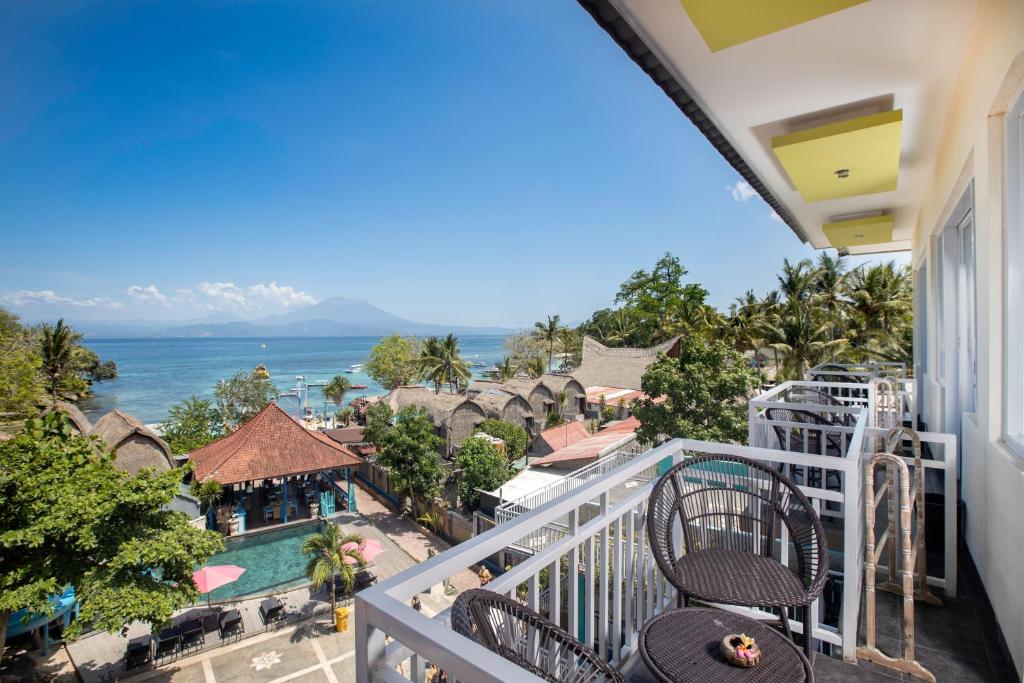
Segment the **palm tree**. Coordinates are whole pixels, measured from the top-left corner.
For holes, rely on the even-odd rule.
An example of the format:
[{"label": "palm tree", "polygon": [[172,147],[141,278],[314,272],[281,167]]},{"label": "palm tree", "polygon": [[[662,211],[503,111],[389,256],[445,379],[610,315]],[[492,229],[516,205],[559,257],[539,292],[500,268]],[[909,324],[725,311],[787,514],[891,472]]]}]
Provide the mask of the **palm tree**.
[{"label": "palm tree", "polygon": [[841,337],[844,327],[845,314],[848,304],[846,297],[846,265],[843,257],[833,257],[826,253],[821,253],[816,270],[812,303],[822,309],[829,318],[829,329],[830,339],[834,341]]},{"label": "palm tree", "polygon": [[546,369],[544,365],[544,359],[538,356],[534,356],[525,363],[524,368],[530,378],[535,379],[539,378],[546,373]]},{"label": "palm tree", "polygon": [[458,340],[453,334],[448,334],[443,340],[432,336],[425,341],[419,359],[421,376],[434,384],[437,393],[441,384],[448,383],[450,392],[454,393],[463,385],[468,382],[471,375],[470,365],[462,359]]},{"label": "palm tree", "polygon": [[500,382],[506,382],[515,377],[518,369],[511,357],[505,356],[502,362],[496,366],[497,370],[496,377]]},{"label": "palm tree", "polygon": [[559,335],[560,325],[560,316],[556,315],[552,316],[548,314],[546,323],[542,321],[535,322],[535,335],[540,339],[548,344],[548,367],[546,371],[550,371],[553,360],[553,352],[554,344]]},{"label": "palm tree", "polygon": [[41,345],[42,367],[50,388],[53,401],[56,403],[60,383],[71,369],[74,350],[74,345],[77,335],[71,327],[64,324],[61,318],[54,327],[47,325],[43,327]]},{"label": "palm tree", "polygon": [[341,375],[337,375],[330,380],[323,388],[323,395],[325,399],[331,400],[337,404],[341,404],[345,393],[351,389],[351,384],[348,379]]},{"label": "palm tree", "polygon": [[337,421],[341,422],[345,427],[349,426],[354,415],[354,411],[352,407],[347,407],[337,411],[336,416]]},{"label": "palm tree", "polygon": [[[907,336],[904,332],[906,328],[912,326],[912,277],[908,267],[901,267],[892,262],[867,267],[863,266],[850,273],[847,285],[850,301],[851,330],[850,335],[852,346],[870,356],[887,355],[895,349],[897,354],[902,353],[899,349],[906,346],[902,339]],[[888,352],[877,353],[888,347]]]},{"label": "palm tree", "polygon": [[[364,543],[364,538],[357,534],[343,534],[337,525],[329,524],[322,530],[305,538],[301,550],[303,554],[309,556],[306,568],[306,573],[316,590],[329,581],[330,585],[331,609],[333,614],[336,607],[334,584],[334,577],[339,574],[347,592],[352,590],[355,584],[356,567],[365,565],[366,561],[359,547]],[[349,544],[355,544],[357,548],[344,548]]]},{"label": "palm tree", "polygon": [[441,340],[434,335],[425,339],[419,354],[418,361],[420,376],[425,381],[429,381],[434,385],[435,393],[439,393],[441,384],[445,382],[443,371],[443,351],[441,347]]}]

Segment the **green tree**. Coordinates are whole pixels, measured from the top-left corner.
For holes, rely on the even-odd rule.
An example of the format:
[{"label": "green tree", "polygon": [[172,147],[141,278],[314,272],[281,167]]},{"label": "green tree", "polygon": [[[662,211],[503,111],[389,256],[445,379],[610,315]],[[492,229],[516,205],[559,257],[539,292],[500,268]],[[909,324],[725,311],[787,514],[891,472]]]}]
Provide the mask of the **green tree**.
[{"label": "green tree", "polygon": [[404,496],[431,498],[439,492],[445,475],[438,451],[445,443],[436,433],[435,428],[425,410],[415,407],[410,407],[398,412],[394,426],[384,431],[376,461],[387,469],[391,485]]},{"label": "green tree", "polygon": [[411,384],[419,374],[419,355],[416,340],[395,334],[384,338],[372,348],[366,364],[366,372],[374,381],[389,391],[401,386]]},{"label": "green tree", "polygon": [[441,339],[434,337],[427,338],[419,357],[420,373],[424,379],[433,383],[437,392],[441,384],[448,384],[450,392],[454,393],[467,383],[471,376],[470,365],[462,359],[458,340],[453,334],[448,334],[445,338]]},{"label": "green tree", "polygon": [[720,340],[706,340],[697,336],[687,336],[680,341],[680,358],[675,359],[662,355],[642,375],[641,386],[647,397],[665,397],[664,401],[657,404],[653,398],[637,401],[633,407],[634,415],[642,422],[637,436],[644,442],[657,443],[666,438],[680,437],[721,442],[743,442],[747,436],[747,399],[758,385],[758,373],[744,364],[739,353]]},{"label": "green tree", "polygon": [[277,397],[277,390],[269,379],[260,379],[245,371],[239,371],[231,379],[219,381],[214,390],[218,413],[226,431],[239,426],[255,416]]},{"label": "green tree", "polygon": [[351,389],[351,384],[347,378],[340,375],[335,375],[323,388],[323,394],[324,398],[332,401],[337,404],[342,404],[345,393]]},{"label": "green tree", "polygon": [[548,315],[545,321],[541,321],[535,322],[535,333],[536,337],[547,345],[548,355],[547,367],[544,372],[550,372],[553,361],[554,345],[559,336],[560,328],[560,315]]},{"label": "green tree", "polygon": [[366,423],[364,428],[363,437],[366,442],[378,446],[382,445],[385,433],[390,428],[392,419],[394,415],[390,406],[382,401],[377,401],[369,406],[366,411]]},{"label": "green tree", "polygon": [[343,534],[337,525],[328,523],[320,532],[308,536],[304,539],[301,552],[308,557],[306,574],[316,590],[326,584],[330,585],[331,612],[333,616],[336,605],[334,586],[334,577],[339,575],[347,592],[351,592],[355,584],[356,569],[367,564],[360,548],[364,542],[364,538],[357,534]]},{"label": "green tree", "polygon": [[537,379],[543,376],[547,372],[544,359],[541,357],[533,357],[525,363],[524,368],[529,377],[533,379]]},{"label": "green tree", "polygon": [[496,379],[501,382],[507,382],[515,377],[518,369],[510,356],[505,356],[502,362],[496,365],[497,371],[495,374]]},{"label": "green tree", "polygon": [[475,508],[479,500],[478,489],[488,491],[494,489],[508,481],[512,476],[507,458],[490,442],[481,438],[468,438],[457,450],[455,456],[455,467],[462,471],[458,483],[459,496],[462,502],[469,510]]},{"label": "green tree", "polygon": [[667,251],[650,272],[641,269],[634,272],[628,280],[621,285],[614,301],[629,310],[635,322],[634,332],[627,341],[627,345],[647,347],[664,341],[676,335],[700,332],[707,326],[713,310],[705,302],[708,292],[698,284],[683,284],[682,279],[688,273],[677,258]]},{"label": "green tree", "polygon": [[514,462],[525,455],[529,440],[529,434],[523,427],[492,418],[487,418],[478,425],[477,430],[489,435],[503,440],[506,445],[506,454],[510,462]]},{"label": "green tree", "polygon": [[336,416],[337,421],[341,423],[345,426],[349,426],[354,415],[354,410],[350,407],[346,407],[337,411]]},{"label": "green tree", "polygon": [[222,499],[224,491],[221,483],[213,479],[209,479],[203,482],[193,481],[190,487],[191,494],[200,501],[201,509],[204,513],[211,507]]},{"label": "green tree", "polygon": [[113,632],[138,619],[156,628],[170,619],[173,612],[194,602],[199,595],[191,577],[194,569],[225,546],[219,534],[192,528],[186,515],[167,508],[180,485],[182,469],[157,474],[147,468],[134,475],[115,468],[113,453],[101,449],[95,440],[75,434],[67,418],[59,413],[27,421],[23,434],[0,443],[0,552],[4,558],[0,566],[0,652],[3,646],[11,613],[23,608],[42,614],[52,609],[48,599],[69,584],[75,587],[81,614],[65,635],[75,637],[85,625]]},{"label": "green tree", "polygon": [[12,414],[17,417],[29,414],[32,410],[40,397],[41,389],[39,374],[41,366],[41,359],[26,330],[19,322],[17,317],[0,306],[0,413]]},{"label": "green tree", "polygon": [[210,401],[193,395],[170,408],[167,419],[161,426],[163,437],[175,454],[189,453],[223,436],[223,423],[220,414]]},{"label": "green tree", "polygon": [[75,332],[60,319],[55,326],[43,325],[41,347],[42,368],[54,403],[58,400],[58,392],[62,383],[71,376],[72,369],[73,355],[75,348]]},{"label": "green tree", "polygon": [[545,421],[545,429],[548,429],[559,426],[565,423],[565,419],[558,411],[552,410],[547,415]]}]

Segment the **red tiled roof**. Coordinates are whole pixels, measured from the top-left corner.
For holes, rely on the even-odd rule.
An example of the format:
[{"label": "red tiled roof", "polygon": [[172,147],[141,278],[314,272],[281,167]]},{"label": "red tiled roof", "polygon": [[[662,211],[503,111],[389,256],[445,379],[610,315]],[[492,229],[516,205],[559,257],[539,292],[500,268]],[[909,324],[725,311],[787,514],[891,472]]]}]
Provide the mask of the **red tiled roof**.
[{"label": "red tiled roof", "polygon": [[547,465],[596,459],[604,450],[609,449],[632,438],[632,432],[640,426],[640,421],[632,417],[613,424],[599,432],[559,450],[531,462],[531,465]]},{"label": "red tiled roof", "polygon": [[275,404],[270,404],[248,422],[232,433],[191,453],[189,457],[195,469],[195,478],[199,481],[214,479],[223,484],[229,484],[295,475],[359,465],[362,460],[346,447],[333,441],[323,434],[305,429]]},{"label": "red tiled roof", "polygon": [[562,425],[545,430],[539,433],[538,437],[553,451],[566,447],[592,435],[586,428],[583,422],[577,421],[571,421]]},{"label": "red tiled roof", "polygon": [[359,443],[363,442],[363,434],[364,428],[359,426],[351,426],[347,427],[325,430],[325,434],[330,438],[336,442],[344,444]]}]

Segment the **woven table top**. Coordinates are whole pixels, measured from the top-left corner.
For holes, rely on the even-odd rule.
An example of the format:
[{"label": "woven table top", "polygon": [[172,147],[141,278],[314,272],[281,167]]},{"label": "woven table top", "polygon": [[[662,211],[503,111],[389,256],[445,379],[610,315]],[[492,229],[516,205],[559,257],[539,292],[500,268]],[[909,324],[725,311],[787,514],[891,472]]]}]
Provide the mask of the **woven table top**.
[{"label": "woven table top", "polygon": [[[719,681],[734,681],[748,683],[762,682],[813,683],[813,675],[807,661],[797,647],[781,633],[752,619],[718,609],[696,608],[667,610],[646,623],[640,633],[640,652],[650,671],[661,680],[671,683],[711,683]],[[726,635],[744,633],[754,638],[762,652],[760,663],[756,667],[742,668],[729,664],[720,652],[720,642]]]}]

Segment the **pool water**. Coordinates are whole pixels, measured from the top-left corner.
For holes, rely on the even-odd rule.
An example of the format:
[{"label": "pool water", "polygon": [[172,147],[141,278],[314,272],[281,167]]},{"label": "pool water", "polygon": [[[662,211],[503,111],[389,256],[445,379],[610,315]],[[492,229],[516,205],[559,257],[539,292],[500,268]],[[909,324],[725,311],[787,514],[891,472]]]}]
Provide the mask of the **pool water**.
[{"label": "pool water", "polygon": [[305,538],[319,529],[319,522],[311,522],[269,531],[226,539],[226,550],[208,559],[207,566],[222,565],[236,565],[247,569],[237,580],[200,597],[214,601],[221,601],[247,596],[264,594],[286,590],[309,582],[304,570],[309,559],[300,550]]}]

